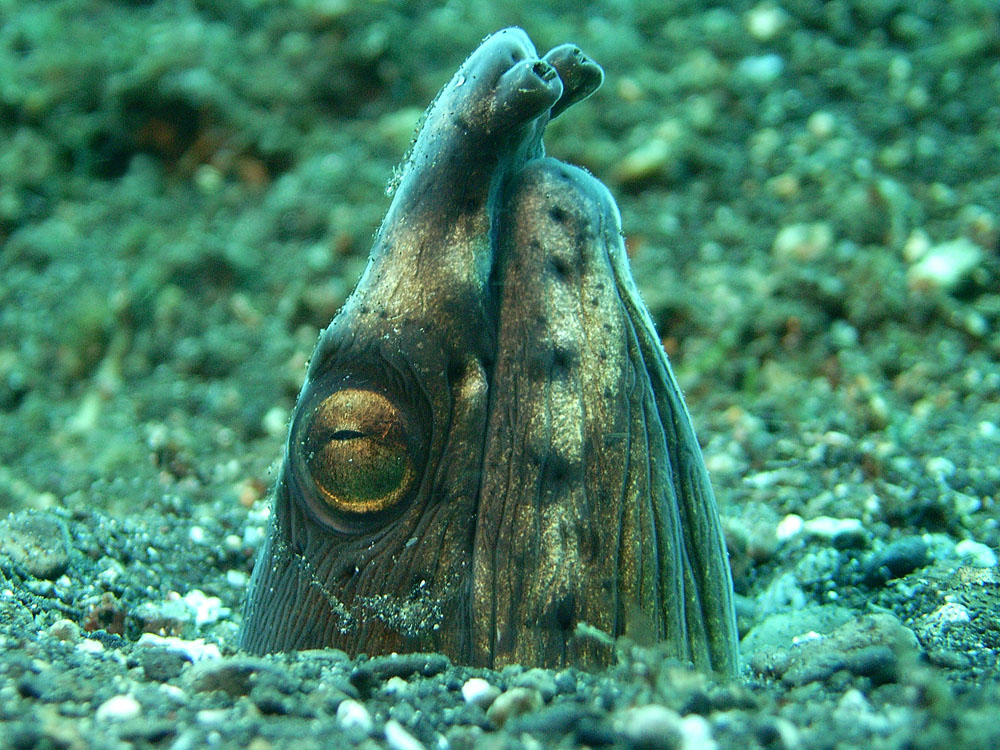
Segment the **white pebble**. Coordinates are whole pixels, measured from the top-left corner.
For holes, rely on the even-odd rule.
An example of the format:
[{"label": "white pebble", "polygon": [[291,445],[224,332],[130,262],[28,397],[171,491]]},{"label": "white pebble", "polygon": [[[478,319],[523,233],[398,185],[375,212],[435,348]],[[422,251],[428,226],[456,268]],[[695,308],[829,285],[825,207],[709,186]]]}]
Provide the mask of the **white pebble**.
[{"label": "white pebble", "polygon": [[944,480],[953,476],[957,468],[955,464],[948,458],[941,456],[929,458],[925,464],[927,472],[939,480]]},{"label": "white pebble", "polygon": [[955,547],[955,553],[960,557],[966,560],[972,565],[976,567],[992,567],[998,565],[998,560],[997,556],[989,546],[970,539],[966,539],[957,543]]},{"label": "white pebble", "polygon": [[748,31],[752,37],[759,41],[769,41],[773,39],[785,28],[789,16],[780,7],[768,2],[763,2],[746,13],[745,18],[745,23]]},{"label": "white pebble", "polygon": [[979,422],[978,427],[979,434],[983,437],[993,439],[1000,437],[1000,428],[995,424],[989,421],[983,421]]},{"label": "white pebble", "polygon": [[141,714],[142,708],[139,702],[133,697],[129,695],[118,695],[109,699],[99,706],[95,714],[95,718],[99,721],[123,721],[136,718]]},{"label": "white pebble", "polygon": [[718,747],[711,735],[711,728],[709,723],[703,716],[692,714],[681,718],[681,737],[680,750],[714,750]]},{"label": "white pebble", "polygon": [[863,530],[863,525],[860,519],[848,518],[843,519],[823,516],[804,521],[803,530],[812,535],[826,539],[832,539],[843,534],[859,532]]},{"label": "white pebble", "polygon": [[925,616],[926,621],[939,627],[942,627],[947,624],[970,622],[971,618],[969,611],[962,605],[954,602],[950,602],[943,605],[930,614]]},{"label": "white pebble", "polygon": [[337,719],[343,728],[350,728],[355,727],[360,729],[365,732],[371,732],[374,725],[370,714],[367,708],[362,704],[352,699],[345,699],[339,705],[337,709]]},{"label": "white pebble", "polygon": [[489,707],[500,693],[500,689],[481,678],[470,678],[462,687],[461,692],[466,703],[477,705],[485,710]]},{"label": "white pebble", "polygon": [[164,637],[151,633],[143,633],[136,644],[140,646],[156,647],[181,653],[188,657],[192,662],[196,662],[207,659],[217,659],[222,657],[217,645],[213,643],[206,643],[204,639],[185,640],[177,637]]},{"label": "white pebble", "polygon": [[804,523],[803,519],[796,514],[788,514],[778,524],[776,530],[776,534],[779,541],[783,541],[793,537],[800,533],[803,529]]},{"label": "white pebble", "polygon": [[487,712],[487,718],[497,726],[501,727],[509,720],[541,709],[544,703],[540,693],[536,690],[523,687],[512,687],[500,695],[495,699]]},{"label": "white pebble", "polygon": [[983,253],[982,249],[967,238],[962,237],[957,239],[931,247],[918,262],[911,266],[907,274],[907,279],[911,289],[926,291],[935,289],[952,290],[965,280],[982,261]]},{"label": "white pebble", "polygon": [[249,577],[245,572],[234,569],[227,570],[226,577],[227,583],[235,588],[244,588],[248,583]]},{"label": "white pebble", "polygon": [[81,638],[81,631],[79,626],[73,621],[63,618],[52,624],[48,629],[48,633],[56,639],[66,642],[79,642]]},{"label": "white pebble", "polygon": [[798,261],[814,261],[826,255],[833,244],[833,233],[830,225],[824,222],[798,223],[785,226],[778,232],[772,246],[772,252],[775,257],[785,260]]},{"label": "white pebble", "polygon": [[286,432],[289,416],[287,409],[279,406],[274,406],[265,413],[262,422],[262,426],[266,434],[273,439],[279,439],[284,437]]},{"label": "white pebble", "polygon": [[397,696],[404,695],[409,692],[410,688],[409,683],[404,679],[398,676],[394,676],[387,680],[381,691],[381,692],[387,695],[392,695]]},{"label": "white pebble", "polygon": [[807,121],[806,126],[810,133],[816,138],[824,140],[833,135],[836,125],[836,121],[833,115],[826,111],[820,110],[811,114]]},{"label": "white pebble", "polygon": [[674,747],[681,734],[681,718],[677,712],[660,705],[647,705],[626,710],[620,714],[615,723],[619,732],[633,744],[641,746],[658,747]]},{"label": "white pebble", "polygon": [[87,638],[76,645],[76,649],[82,652],[94,655],[106,651],[104,646],[99,640]]},{"label": "white pebble", "polygon": [[226,709],[205,709],[198,711],[195,715],[195,720],[197,724],[206,727],[216,726],[221,725],[227,718],[230,712]]},{"label": "white pebble", "polygon": [[390,748],[394,750],[425,750],[425,745],[411,735],[399,722],[393,719],[386,720],[384,733],[387,741]]},{"label": "white pebble", "polygon": [[190,529],[188,534],[190,541],[196,544],[202,544],[205,540],[205,531],[199,526],[192,526]]},{"label": "white pebble", "polygon": [[220,597],[208,596],[198,589],[194,589],[183,596],[182,600],[193,613],[196,625],[216,623],[220,618],[230,614],[229,608],[222,607]]},{"label": "white pebble", "polygon": [[782,74],[784,67],[784,60],[778,55],[774,53],[757,56],[749,56],[740,60],[737,66],[737,71],[758,85],[767,85],[772,83]]}]

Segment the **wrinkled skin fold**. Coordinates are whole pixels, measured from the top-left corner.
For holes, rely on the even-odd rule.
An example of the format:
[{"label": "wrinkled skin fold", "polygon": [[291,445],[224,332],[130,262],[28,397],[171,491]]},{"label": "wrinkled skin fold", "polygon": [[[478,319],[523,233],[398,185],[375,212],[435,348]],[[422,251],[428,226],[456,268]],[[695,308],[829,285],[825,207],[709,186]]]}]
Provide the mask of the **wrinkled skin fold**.
[{"label": "wrinkled skin fold", "polygon": [[540,58],[524,32],[510,28],[486,39],[430,106],[358,286],[320,339],[295,410],[266,540],[255,565],[241,631],[241,645],[254,653],[336,646],[353,654],[439,650],[460,663],[493,667],[514,663],[552,667],[607,664],[613,656],[607,642],[577,635],[585,624],[617,637],[638,623],[680,659],[728,677],[736,670],[736,633],[728,562],[713,494],[684,401],[627,266],[617,207],[604,185],[582,170],[543,156],[541,137],[547,121],[598,88],[602,71],[573,45],[562,45]]}]

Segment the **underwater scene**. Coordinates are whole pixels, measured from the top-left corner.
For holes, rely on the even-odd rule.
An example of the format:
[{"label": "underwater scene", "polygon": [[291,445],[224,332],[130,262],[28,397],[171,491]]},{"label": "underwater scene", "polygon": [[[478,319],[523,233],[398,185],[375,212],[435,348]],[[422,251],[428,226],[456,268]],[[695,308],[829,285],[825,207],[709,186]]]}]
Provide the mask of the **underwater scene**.
[{"label": "underwater scene", "polygon": [[1000,14],[996,0],[832,0],[515,2],[364,0],[0,0],[0,750],[109,748],[624,749],[927,750],[1000,748]]}]

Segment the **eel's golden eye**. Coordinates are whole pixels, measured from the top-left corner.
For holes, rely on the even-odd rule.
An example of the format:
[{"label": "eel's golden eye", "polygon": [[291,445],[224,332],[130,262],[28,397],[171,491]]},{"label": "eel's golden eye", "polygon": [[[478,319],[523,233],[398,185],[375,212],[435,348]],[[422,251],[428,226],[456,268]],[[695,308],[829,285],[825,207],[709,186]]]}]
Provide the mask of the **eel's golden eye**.
[{"label": "eel's golden eye", "polygon": [[343,389],[328,396],[316,408],[305,439],[305,462],[320,497],[333,509],[353,513],[366,513],[384,510],[391,507],[404,497],[414,481],[415,472],[403,414],[384,395],[364,389]]}]

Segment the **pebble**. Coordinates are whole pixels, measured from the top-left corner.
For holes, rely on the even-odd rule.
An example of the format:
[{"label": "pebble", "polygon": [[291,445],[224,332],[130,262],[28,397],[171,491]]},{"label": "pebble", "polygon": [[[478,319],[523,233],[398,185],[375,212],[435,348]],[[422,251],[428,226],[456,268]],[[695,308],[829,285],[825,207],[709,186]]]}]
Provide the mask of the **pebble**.
[{"label": "pebble", "polygon": [[48,629],[48,633],[55,638],[61,641],[75,643],[80,641],[81,635],[80,627],[73,621],[63,618],[52,624]]},{"label": "pebble", "polygon": [[273,662],[261,658],[237,656],[203,661],[193,667],[189,673],[190,686],[193,690],[201,692],[221,691],[233,697],[247,696],[254,687],[276,686],[284,692],[290,690],[291,679],[284,670]]},{"label": "pebble", "polygon": [[861,520],[856,518],[835,518],[827,516],[819,516],[804,522],[803,531],[809,535],[830,541],[834,546],[841,549],[848,547],[861,546],[867,538],[867,532]]},{"label": "pebble", "polygon": [[499,695],[493,702],[487,712],[487,717],[496,727],[501,727],[509,720],[540,709],[544,704],[541,694],[535,689],[523,687],[512,687]]},{"label": "pebble", "polygon": [[84,653],[95,655],[104,651],[105,651],[105,645],[95,638],[87,638],[80,641],[76,646],[77,649]]},{"label": "pebble", "polygon": [[772,254],[779,259],[789,261],[808,262],[817,260],[827,255],[833,244],[833,230],[827,222],[816,222],[814,223],[798,223],[785,226],[779,230],[772,245]]},{"label": "pebble", "polygon": [[737,72],[744,76],[755,84],[763,86],[772,84],[782,73],[784,69],[784,59],[779,55],[772,53],[756,56],[749,56],[741,59],[737,65]]},{"label": "pebble", "polygon": [[412,735],[397,721],[393,719],[386,720],[384,731],[388,746],[394,750],[425,750],[424,744],[418,740]]},{"label": "pebble", "polygon": [[511,685],[515,687],[524,687],[533,689],[538,691],[544,702],[549,703],[558,691],[555,679],[552,673],[548,670],[537,668],[532,668],[517,676],[511,681]]},{"label": "pebble", "polygon": [[439,674],[449,668],[451,664],[449,659],[442,654],[426,653],[413,653],[411,654],[393,654],[375,657],[363,665],[377,680],[386,680],[392,677],[399,677],[405,679],[414,675],[429,677]]},{"label": "pebble", "polygon": [[770,2],[762,2],[746,13],[744,17],[746,27],[750,35],[758,41],[764,42],[771,41],[786,28],[789,20],[788,14],[779,6]]},{"label": "pebble", "polygon": [[648,748],[652,750],[679,750],[682,741],[681,718],[678,713],[664,706],[658,705],[646,705],[625,710],[616,718],[615,725],[622,739],[632,747]]},{"label": "pebble", "polygon": [[486,711],[494,701],[500,694],[500,689],[481,678],[471,678],[463,684],[461,691],[463,698],[466,703],[476,705]]},{"label": "pebble", "polygon": [[804,527],[804,520],[798,514],[788,514],[777,524],[776,531],[776,536],[779,541],[784,541],[794,537],[801,533]]},{"label": "pebble", "polygon": [[372,731],[374,724],[371,716],[367,708],[361,703],[352,699],[342,700],[337,709],[337,719],[343,728],[357,728],[367,733]]},{"label": "pebble", "polygon": [[54,580],[63,575],[69,566],[68,530],[62,520],[50,514],[27,511],[10,515],[0,527],[0,554],[5,555],[23,574],[41,579]]},{"label": "pebble", "polygon": [[637,182],[651,178],[669,164],[674,157],[676,150],[673,145],[664,139],[654,137],[632,150],[623,157],[616,171],[616,178],[623,183]]},{"label": "pebble", "polygon": [[112,697],[100,705],[96,711],[95,718],[99,721],[124,721],[137,718],[141,714],[142,708],[139,702],[132,696],[123,694]]},{"label": "pebble", "polygon": [[217,645],[213,643],[206,643],[204,639],[200,638],[192,640],[187,640],[175,637],[165,637],[150,633],[143,633],[137,642],[137,646],[155,647],[182,653],[189,661],[196,662],[206,659],[217,659],[222,657]]},{"label": "pebble", "polygon": [[865,581],[871,585],[879,585],[896,578],[900,578],[927,564],[929,560],[929,547],[922,537],[913,535],[901,538],[893,542],[879,552],[875,553],[867,562]]},{"label": "pebble", "polygon": [[932,291],[937,289],[952,291],[971,275],[972,271],[982,263],[983,249],[964,236],[957,239],[930,247],[916,263],[908,269],[907,280],[910,288],[919,291]]},{"label": "pebble", "polygon": [[158,682],[165,682],[179,676],[184,667],[190,661],[183,652],[159,648],[147,648],[137,649],[139,663],[146,678]]},{"label": "pebble", "polygon": [[973,566],[987,568],[995,566],[999,563],[996,553],[987,545],[969,539],[965,539],[957,543],[955,547],[955,553]]},{"label": "pebble", "polygon": [[750,667],[759,674],[779,678],[788,686],[799,686],[814,682],[823,682],[839,671],[846,670],[855,675],[869,678],[877,684],[893,682],[898,678],[901,665],[917,647],[916,635],[891,615],[881,613],[854,618],[826,635],[812,633],[794,640],[791,647],[764,648],[750,655]]}]

